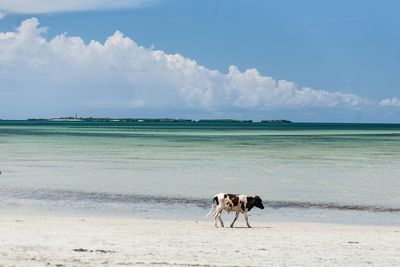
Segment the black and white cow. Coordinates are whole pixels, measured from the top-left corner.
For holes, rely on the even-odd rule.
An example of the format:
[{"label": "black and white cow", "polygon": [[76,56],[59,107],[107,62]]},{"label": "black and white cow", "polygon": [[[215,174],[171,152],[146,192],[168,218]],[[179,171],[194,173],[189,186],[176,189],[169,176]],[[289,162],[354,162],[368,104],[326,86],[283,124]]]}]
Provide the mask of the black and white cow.
[{"label": "black and white cow", "polygon": [[223,210],[230,212],[236,212],[235,217],[233,221],[230,226],[232,228],[239,215],[239,213],[243,213],[248,227],[250,227],[248,220],[248,213],[253,207],[257,207],[261,209],[265,209],[264,208],[261,198],[259,196],[251,197],[245,195],[229,194],[224,193],[220,193],[215,195],[213,199],[213,203],[210,212],[205,216],[207,217],[212,211],[215,203],[216,209],[214,213],[215,227],[217,227],[217,220],[218,218],[223,228],[224,224],[221,218],[221,214]]}]

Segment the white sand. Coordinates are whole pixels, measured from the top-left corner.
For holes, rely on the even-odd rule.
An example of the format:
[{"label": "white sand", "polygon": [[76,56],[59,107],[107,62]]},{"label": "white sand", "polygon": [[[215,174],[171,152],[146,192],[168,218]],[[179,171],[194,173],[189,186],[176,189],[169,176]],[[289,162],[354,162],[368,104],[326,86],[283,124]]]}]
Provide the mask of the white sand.
[{"label": "white sand", "polygon": [[[22,216],[0,216],[0,266],[98,266],[163,265],[226,266],[387,266],[400,266],[400,229],[396,227],[318,224],[310,223],[267,223],[253,222],[254,228],[214,228],[212,220],[199,222],[183,221],[143,220],[137,219],[101,218],[42,217]],[[238,221],[238,226],[244,226],[243,221]],[[80,252],[73,249],[84,249]]]}]

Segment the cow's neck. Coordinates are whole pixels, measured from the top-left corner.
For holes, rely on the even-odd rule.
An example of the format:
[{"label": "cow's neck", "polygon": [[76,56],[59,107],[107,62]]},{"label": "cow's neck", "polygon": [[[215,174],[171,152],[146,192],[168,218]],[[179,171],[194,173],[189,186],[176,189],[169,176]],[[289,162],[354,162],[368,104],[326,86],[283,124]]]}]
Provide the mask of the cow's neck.
[{"label": "cow's neck", "polygon": [[255,205],[255,202],[253,197],[247,197],[247,202],[246,207],[249,212]]}]

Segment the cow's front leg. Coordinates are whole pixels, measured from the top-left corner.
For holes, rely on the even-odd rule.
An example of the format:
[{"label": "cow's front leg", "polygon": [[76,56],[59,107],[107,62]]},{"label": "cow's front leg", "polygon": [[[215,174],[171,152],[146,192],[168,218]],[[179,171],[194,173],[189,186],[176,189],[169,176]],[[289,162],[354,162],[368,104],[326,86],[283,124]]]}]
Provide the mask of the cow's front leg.
[{"label": "cow's front leg", "polygon": [[249,229],[250,228],[252,227],[249,225],[248,219],[248,215],[246,211],[244,214],[244,215],[246,222],[246,223]]},{"label": "cow's front leg", "polygon": [[236,212],[235,217],[232,223],[231,223],[230,227],[233,228],[233,226],[239,215],[239,212]]}]

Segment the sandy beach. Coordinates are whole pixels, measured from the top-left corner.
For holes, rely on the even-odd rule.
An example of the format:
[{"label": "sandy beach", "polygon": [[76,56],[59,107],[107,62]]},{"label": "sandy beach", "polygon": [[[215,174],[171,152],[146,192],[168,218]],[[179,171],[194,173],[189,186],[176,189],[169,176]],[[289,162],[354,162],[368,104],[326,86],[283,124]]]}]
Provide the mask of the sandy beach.
[{"label": "sandy beach", "polygon": [[167,266],[323,266],[400,266],[400,231],[398,227],[384,226],[320,224],[314,223],[281,223],[253,222],[253,229],[244,228],[244,221],[238,221],[237,228],[214,228],[211,219],[207,221],[178,221],[114,218],[82,217],[1,216],[0,221],[0,266],[146,266],[150,265]]}]

